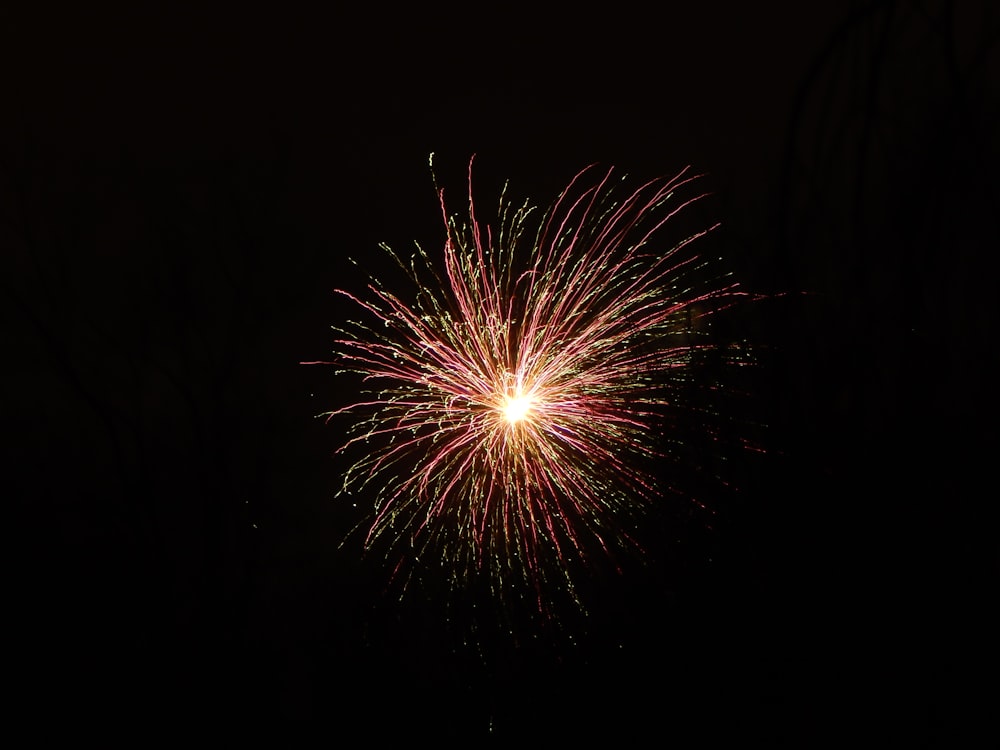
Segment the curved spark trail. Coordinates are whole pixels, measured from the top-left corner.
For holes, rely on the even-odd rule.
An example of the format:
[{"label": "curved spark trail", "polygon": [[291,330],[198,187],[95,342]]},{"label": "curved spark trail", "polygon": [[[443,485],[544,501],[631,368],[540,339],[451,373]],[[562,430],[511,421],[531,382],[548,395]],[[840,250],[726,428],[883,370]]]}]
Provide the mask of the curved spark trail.
[{"label": "curved spark trail", "polygon": [[338,289],[364,312],[366,320],[338,330],[333,363],[342,371],[358,374],[369,387],[357,401],[321,416],[349,415],[355,421],[341,450],[363,453],[344,476],[344,492],[372,492],[375,502],[365,546],[383,542],[401,558],[437,559],[455,583],[485,574],[496,593],[513,582],[528,583],[541,609],[554,571],[560,585],[573,592],[571,566],[631,542],[626,518],[662,494],[647,465],[661,458],[663,412],[681,407],[679,392],[696,351],[709,345],[698,341],[697,322],[746,295],[734,283],[714,281],[690,245],[714,226],[665,247],[658,237],[671,219],[704,194],[680,198],[698,180],[686,170],[671,179],[654,179],[631,189],[609,171],[589,167],[576,175],[551,208],[540,217],[529,203],[513,206],[502,192],[497,224],[481,224],[472,195],[472,163],[470,159],[468,213],[461,217],[447,213],[443,191],[436,186],[446,230],[442,267],[418,246],[408,262],[386,245],[381,246],[415,283],[415,299],[411,304],[372,278],[364,296]]}]

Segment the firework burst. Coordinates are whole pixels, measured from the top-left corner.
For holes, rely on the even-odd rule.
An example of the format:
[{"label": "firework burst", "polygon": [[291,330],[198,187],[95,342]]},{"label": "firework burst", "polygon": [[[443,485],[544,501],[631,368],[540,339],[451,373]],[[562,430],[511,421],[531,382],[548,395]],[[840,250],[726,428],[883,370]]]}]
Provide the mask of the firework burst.
[{"label": "firework burst", "polygon": [[663,414],[679,407],[678,388],[702,346],[696,333],[700,321],[744,295],[735,284],[712,277],[690,246],[712,226],[665,247],[659,238],[665,225],[703,194],[682,197],[698,178],[687,172],[626,189],[626,180],[591,166],[578,174],[547,212],[508,201],[504,187],[495,224],[480,224],[473,199],[471,160],[467,214],[450,215],[435,181],[446,231],[442,260],[432,259],[419,245],[409,259],[381,246],[414,282],[414,299],[407,301],[373,277],[364,296],[339,290],[363,311],[364,319],[337,330],[334,363],[340,371],[360,375],[366,385],[361,399],[321,416],[349,415],[352,425],[342,451],[362,454],[344,476],[344,492],[374,496],[373,512],[365,524],[366,546],[388,550],[398,573],[407,560],[437,560],[453,584],[484,577],[496,593],[525,583],[542,609],[552,585],[573,593],[573,568],[633,543],[628,519],[663,493],[649,467],[663,458]]}]

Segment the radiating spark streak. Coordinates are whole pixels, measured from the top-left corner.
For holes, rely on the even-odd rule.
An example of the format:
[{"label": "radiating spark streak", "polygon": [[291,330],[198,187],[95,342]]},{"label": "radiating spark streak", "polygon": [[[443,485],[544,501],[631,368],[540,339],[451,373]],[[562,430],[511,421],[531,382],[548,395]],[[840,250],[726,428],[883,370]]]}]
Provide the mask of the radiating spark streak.
[{"label": "radiating spark streak", "polygon": [[497,592],[511,576],[532,586],[541,607],[551,571],[572,591],[572,564],[631,541],[627,518],[662,494],[643,461],[664,458],[657,433],[666,410],[683,408],[680,388],[695,353],[707,345],[693,342],[692,324],[746,296],[735,283],[714,282],[690,246],[714,226],[667,246],[659,238],[672,219],[705,194],[677,200],[698,178],[685,170],[672,179],[653,179],[630,191],[612,181],[613,169],[596,175],[592,166],[577,174],[530,234],[536,210],[527,203],[515,208],[502,192],[497,226],[480,224],[473,195],[470,159],[467,218],[448,214],[443,192],[435,183],[445,230],[442,271],[419,245],[408,263],[387,246],[381,246],[415,284],[415,302],[408,302],[372,278],[364,296],[340,289],[369,319],[337,330],[334,364],[372,386],[365,396],[324,416],[352,415],[356,420],[340,450],[366,449],[344,476],[344,492],[374,491],[375,504],[365,544],[388,543],[389,554],[436,555],[455,583],[484,572]]}]

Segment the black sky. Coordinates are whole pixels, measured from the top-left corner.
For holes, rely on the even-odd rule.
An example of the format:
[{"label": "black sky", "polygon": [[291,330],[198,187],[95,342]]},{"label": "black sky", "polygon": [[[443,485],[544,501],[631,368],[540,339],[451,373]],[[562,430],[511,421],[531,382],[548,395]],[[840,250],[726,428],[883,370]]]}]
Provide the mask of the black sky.
[{"label": "black sky", "polygon": [[[506,6],[446,8],[206,5],[181,11],[175,4],[38,4],[0,9],[0,236],[5,357],[3,397],[13,632],[7,643],[17,714],[35,730],[158,737],[207,725],[222,736],[310,728],[325,741],[424,740],[754,741],[796,747],[875,734],[894,745],[953,746],[960,733],[973,736],[994,695],[969,687],[992,676],[991,602],[997,589],[995,501],[996,258],[1000,209],[1000,15],[989,1],[744,4],[717,2],[552,10]],[[747,418],[762,421],[763,456],[729,456],[738,492],[718,495],[716,516],[668,511],[651,524],[661,543],[621,577],[594,581],[589,616],[568,615],[562,632],[520,621],[516,632],[435,592],[403,603],[383,591],[379,565],[337,545],[358,512],[332,499],[341,466],[330,456],[341,436],[314,418],[341,395],[329,371],[297,364],[329,355],[330,327],[348,313],[331,292],[365,281],[351,257],[378,271],[377,243],[434,248],[443,236],[427,160],[434,151],[437,179],[460,208],[471,154],[484,205],[509,178],[512,193],[546,205],[581,167],[597,162],[646,179],[693,166],[712,195],[693,218],[722,225],[707,241],[749,290],[777,296],[730,320],[727,334],[758,345],[760,366],[748,380]]]}]

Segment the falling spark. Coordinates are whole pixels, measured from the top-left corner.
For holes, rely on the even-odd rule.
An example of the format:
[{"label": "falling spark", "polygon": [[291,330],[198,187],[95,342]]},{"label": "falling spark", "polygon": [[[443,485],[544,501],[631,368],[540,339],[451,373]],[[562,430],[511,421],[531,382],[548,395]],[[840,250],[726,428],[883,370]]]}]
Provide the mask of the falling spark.
[{"label": "falling spark", "polygon": [[441,266],[418,245],[409,260],[381,245],[415,285],[411,303],[372,276],[365,295],[336,290],[355,303],[365,318],[337,331],[334,363],[340,372],[358,374],[366,385],[359,399],[323,415],[328,421],[345,414],[352,420],[340,452],[361,452],[344,477],[343,492],[373,497],[372,515],[365,521],[365,545],[393,557],[397,574],[409,563],[435,561],[454,585],[482,578],[497,596],[524,583],[542,610],[554,586],[574,595],[574,569],[635,543],[629,520],[664,494],[650,465],[671,458],[663,432],[668,413],[685,408],[683,393],[697,353],[712,347],[703,337],[707,317],[748,295],[692,252],[692,244],[714,226],[668,245],[659,238],[670,221],[705,194],[682,197],[699,179],[685,170],[672,179],[658,178],[628,189],[626,179],[592,166],[578,173],[549,210],[540,216],[531,203],[511,204],[503,188],[496,224],[480,223],[473,198],[471,159],[467,215],[449,215],[442,190],[435,184],[446,231]]}]

